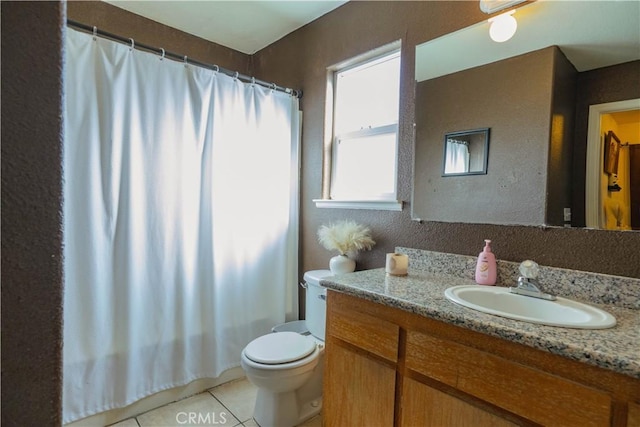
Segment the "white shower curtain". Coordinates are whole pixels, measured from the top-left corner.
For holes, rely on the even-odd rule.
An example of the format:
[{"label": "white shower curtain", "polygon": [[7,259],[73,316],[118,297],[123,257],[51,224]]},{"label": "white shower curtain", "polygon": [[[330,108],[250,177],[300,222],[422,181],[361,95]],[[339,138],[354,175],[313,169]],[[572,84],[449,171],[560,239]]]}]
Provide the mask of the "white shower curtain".
[{"label": "white shower curtain", "polygon": [[260,86],[243,83],[216,72],[170,60],[111,41],[67,29],[65,76],[64,220],[64,377],[63,406],[65,423],[109,409],[121,407],[153,393],[205,377],[217,377],[225,370],[239,365],[241,349],[252,339],[269,331],[274,324],[297,318],[298,178],[298,102],[295,97]]}]

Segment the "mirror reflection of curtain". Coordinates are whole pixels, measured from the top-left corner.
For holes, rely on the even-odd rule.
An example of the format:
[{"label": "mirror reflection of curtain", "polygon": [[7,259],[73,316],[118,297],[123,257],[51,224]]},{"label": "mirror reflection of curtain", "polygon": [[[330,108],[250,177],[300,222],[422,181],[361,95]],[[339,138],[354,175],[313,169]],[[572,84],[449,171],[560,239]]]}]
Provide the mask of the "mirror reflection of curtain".
[{"label": "mirror reflection of curtain", "polygon": [[446,148],[445,169],[445,173],[464,173],[469,171],[469,151],[468,142],[454,139],[447,139]]}]

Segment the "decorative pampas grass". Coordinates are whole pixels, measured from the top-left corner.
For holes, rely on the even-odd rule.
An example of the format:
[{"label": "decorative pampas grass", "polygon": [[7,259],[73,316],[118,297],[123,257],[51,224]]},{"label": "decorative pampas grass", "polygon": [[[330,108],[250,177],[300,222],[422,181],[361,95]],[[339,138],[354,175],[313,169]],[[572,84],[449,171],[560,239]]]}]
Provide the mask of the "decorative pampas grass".
[{"label": "decorative pampas grass", "polygon": [[376,242],[371,238],[371,233],[370,229],[351,220],[341,221],[321,226],[318,231],[318,239],[320,244],[327,250],[337,250],[340,254],[345,255],[349,253],[353,254],[361,250],[370,250]]}]

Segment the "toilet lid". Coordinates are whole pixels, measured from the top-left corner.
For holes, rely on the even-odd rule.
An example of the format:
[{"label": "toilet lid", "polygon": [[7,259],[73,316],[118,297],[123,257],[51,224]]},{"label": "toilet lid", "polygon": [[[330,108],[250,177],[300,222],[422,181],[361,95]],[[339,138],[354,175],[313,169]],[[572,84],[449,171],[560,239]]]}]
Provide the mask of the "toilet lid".
[{"label": "toilet lid", "polygon": [[294,332],[278,332],[268,334],[255,339],[246,346],[245,351],[245,355],[254,362],[272,365],[292,362],[303,358],[311,354],[316,349],[316,342],[308,336],[304,336]]}]

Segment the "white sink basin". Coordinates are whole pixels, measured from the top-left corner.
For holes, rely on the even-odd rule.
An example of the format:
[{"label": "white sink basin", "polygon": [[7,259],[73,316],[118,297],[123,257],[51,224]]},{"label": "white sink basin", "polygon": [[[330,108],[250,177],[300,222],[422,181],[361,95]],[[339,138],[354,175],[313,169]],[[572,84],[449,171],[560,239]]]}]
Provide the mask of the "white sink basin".
[{"label": "white sink basin", "polygon": [[586,329],[602,329],[614,327],[617,321],[612,315],[600,309],[575,301],[559,297],[555,301],[551,301],[510,293],[509,288],[505,287],[474,285],[457,286],[446,289],[445,294],[446,298],[453,302],[475,310],[495,315],[523,321],[551,326]]}]

